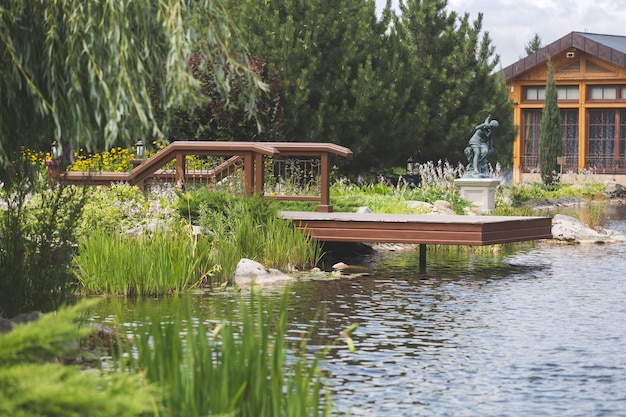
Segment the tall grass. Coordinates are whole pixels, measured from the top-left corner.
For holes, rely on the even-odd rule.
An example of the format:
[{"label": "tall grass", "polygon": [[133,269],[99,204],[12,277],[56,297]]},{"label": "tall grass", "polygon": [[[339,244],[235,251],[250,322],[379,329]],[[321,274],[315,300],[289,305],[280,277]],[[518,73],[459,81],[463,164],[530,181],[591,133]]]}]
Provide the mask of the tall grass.
[{"label": "tall grass", "polygon": [[321,258],[321,246],[310,237],[294,229],[287,220],[277,218],[275,210],[269,208],[272,202],[256,198],[235,198],[218,207],[214,207],[206,202],[199,205],[198,225],[212,231],[213,237],[210,259],[213,264],[219,266],[213,278],[214,282],[227,281],[231,278],[238,262],[242,258],[254,259],[268,267],[283,270],[288,270],[315,266]]},{"label": "tall grass", "polygon": [[606,208],[610,199],[603,194],[587,194],[584,196],[586,203],[584,209],[576,211],[576,216],[578,220],[586,224],[592,229],[599,230],[605,226],[607,221]]},{"label": "tall grass", "polygon": [[189,417],[213,415],[235,415],[243,417],[306,416],[321,416],[330,415],[332,402],[319,364],[324,352],[313,354],[307,352],[305,339],[294,349],[289,349],[286,341],[287,317],[287,294],[283,295],[277,320],[273,321],[268,318],[274,307],[252,292],[249,303],[241,303],[241,323],[223,321],[212,327],[194,320],[190,312],[180,309],[175,317],[163,323],[159,317],[143,328],[136,328],[133,337],[137,350],[137,358],[131,358],[128,365],[139,370],[149,384],[155,384],[163,390],[163,404],[161,416],[182,416]]},{"label": "tall grass", "polygon": [[118,294],[131,296],[142,295],[173,294],[185,290],[210,274],[211,270],[208,261],[208,255],[210,244],[206,239],[193,237],[183,230],[171,231],[156,230],[153,234],[147,233],[137,236],[116,232],[112,233],[102,229],[95,229],[79,241],[79,255],[76,259],[77,277],[87,293],[106,294]]}]

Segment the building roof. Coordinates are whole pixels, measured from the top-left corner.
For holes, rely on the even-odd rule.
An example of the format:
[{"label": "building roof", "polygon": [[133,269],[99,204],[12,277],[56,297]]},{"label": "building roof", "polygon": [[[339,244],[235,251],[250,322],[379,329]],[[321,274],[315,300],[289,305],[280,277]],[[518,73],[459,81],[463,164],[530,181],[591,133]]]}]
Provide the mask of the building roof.
[{"label": "building roof", "polygon": [[546,61],[548,56],[554,56],[560,53],[579,50],[626,69],[626,36],[622,36],[601,34],[595,34],[580,32],[572,32],[567,35],[523,58],[503,70],[506,81],[537,66],[542,64]]}]

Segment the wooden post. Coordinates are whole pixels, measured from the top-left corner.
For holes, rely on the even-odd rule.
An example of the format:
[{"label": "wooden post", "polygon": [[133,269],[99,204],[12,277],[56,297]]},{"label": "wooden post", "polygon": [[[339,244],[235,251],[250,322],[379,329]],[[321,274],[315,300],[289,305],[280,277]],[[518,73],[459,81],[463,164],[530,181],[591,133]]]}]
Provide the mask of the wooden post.
[{"label": "wooden post", "polygon": [[255,169],[254,167],[255,172],[254,189],[256,194],[262,196],[264,195],[264,155],[257,152],[255,155]]},{"label": "wooden post", "polygon": [[186,160],[185,153],[181,152],[176,152],[176,168],[175,179],[177,187],[180,183],[181,188],[184,188],[185,179],[186,165]]},{"label": "wooden post", "polygon": [[244,152],[244,178],[245,196],[252,196],[254,192],[254,179],[255,177],[253,152]]},{"label": "wooden post", "polygon": [[47,172],[48,188],[52,188],[60,182],[62,170],[60,165],[60,161],[58,160],[50,160],[46,161],[47,168]]},{"label": "wooden post", "polygon": [[321,161],[320,172],[320,203],[317,207],[316,212],[332,212],[333,210],[330,204],[330,193],[329,189],[330,185],[330,160],[328,152],[322,152],[320,156]]}]

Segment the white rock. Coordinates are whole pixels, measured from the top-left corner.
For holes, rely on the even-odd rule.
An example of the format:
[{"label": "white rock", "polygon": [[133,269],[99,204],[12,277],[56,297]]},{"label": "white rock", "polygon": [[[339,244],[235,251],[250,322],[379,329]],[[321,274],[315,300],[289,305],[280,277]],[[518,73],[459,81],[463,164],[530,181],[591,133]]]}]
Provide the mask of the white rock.
[{"label": "white rock", "polygon": [[267,269],[261,264],[250,259],[242,258],[237,265],[235,273],[235,282],[238,286],[251,285],[266,285],[294,280],[294,278],[282,273],[281,271],[274,269]]},{"label": "white rock", "polygon": [[356,212],[356,213],[363,214],[372,213],[371,209],[367,207],[359,207]]},{"label": "white rock", "polygon": [[434,202],[434,208],[433,212],[439,214],[454,215],[456,214],[452,208],[452,206],[449,201],[442,200],[438,200]]},{"label": "white rock", "polygon": [[412,209],[424,208],[428,211],[432,211],[434,207],[433,204],[427,202],[415,200],[408,200],[406,201],[407,207],[408,207]]},{"label": "white rock", "polygon": [[332,267],[332,269],[337,270],[343,270],[349,267],[348,266],[348,265],[342,262],[341,262],[334,264]]},{"label": "white rock", "polygon": [[582,243],[609,243],[622,242],[626,241],[626,236],[615,231],[603,229],[599,231],[593,229],[573,217],[561,214],[556,214],[552,222],[552,234],[554,239],[558,240]]},{"label": "white rock", "polygon": [[605,191],[610,194],[620,196],[624,196],[625,193],[626,195],[626,187],[614,181],[606,181],[605,184]]}]

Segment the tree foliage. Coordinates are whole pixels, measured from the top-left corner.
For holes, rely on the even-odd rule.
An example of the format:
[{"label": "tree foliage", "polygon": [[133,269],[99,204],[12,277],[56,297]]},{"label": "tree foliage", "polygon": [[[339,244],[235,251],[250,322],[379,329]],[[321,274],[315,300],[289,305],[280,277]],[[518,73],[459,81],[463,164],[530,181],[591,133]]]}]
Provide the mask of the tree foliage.
[{"label": "tree foliage", "polygon": [[536,33],[535,33],[534,37],[530,40],[529,41],[525,47],[525,51],[527,55],[530,55],[535,52],[539,50],[542,46],[542,41],[540,36]]},{"label": "tree foliage", "polygon": [[400,6],[401,13],[395,20],[392,30],[391,49],[398,52],[407,66],[402,72],[405,79],[402,88],[412,92],[407,102],[407,119],[401,126],[408,135],[412,129],[414,133],[414,148],[419,160],[435,160],[446,158],[456,162],[464,159],[463,150],[476,125],[489,114],[495,119],[504,123],[498,130],[497,148],[500,142],[512,143],[514,136],[513,124],[508,122],[512,107],[508,102],[503,78],[493,73],[499,61],[487,33],[482,33],[482,13],[472,22],[467,14],[460,16],[453,12],[446,12],[446,0],[410,0]]},{"label": "tree foliage", "polygon": [[[267,59],[268,64],[276,67],[281,81],[285,112],[284,130],[286,139],[295,141],[334,142],[350,147],[354,152],[353,164],[359,165],[384,154],[388,149],[379,149],[381,127],[393,117],[391,104],[394,100],[394,89],[380,78],[380,64],[383,59],[385,32],[389,18],[378,21],[375,12],[375,2],[371,0],[348,0],[340,2],[325,0],[286,2],[271,1],[261,2],[250,0],[239,1],[231,0],[229,5],[240,18],[236,21],[245,35],[253,55]],[[376,125],[380,127],[375,130],[370,129]]]},{"label": "tree foliage", "polygon": [[[240,54],[239,36],[228,20],[225,9],[215,0],[188,2],[181,0],[106,0],[85,2],[80,0],[6,0],[0,6],[0,167],[5,167],[21,146],[47,148],[52,140],[75,147],[82,146],[89,150],[108,148],[116,143],[130,143],[149,135],[160,139],[166,135],[173,112],[179,107],[194,107],[205,97],[198,93],[200,86],[189,70],[188,59],[196,51],[215,69],[213,82],[223,96],[228,96],[229,85],[227,76],[233,72],[248,77],[250,86],[259,86],[260,82],[254,73],[248,70],[245,55]],[[235,104],[253,110],[256,97],[255,88],[243,89]],[[163,110],[163,117],[155,117],[155,103]]]},{"label": "tree foliage", "polygon": [[547,185],[550,185],[558,181],[558,174],[557,158],[563,154],[563,143],[561,135],[561,115],[558,106],[558,93],[553,74],[552,60],[548,57],[548,75],[545,93],[545,100],[540,123],[539,150],[538,148],[540,173],[543,183]]},{"label": "tree foliage", "polygon": [[230,0],[229,6],[254,55],[262,57],[277,68],[283,89],[286,139],[300,141],[328,141],[351,147],[354,157],[341,166],[346,172],[358,173],[404,165],[408,157],[421,161],[447,159],[455,162],[464,160],[463,150],[476,124],[489,114],[503,122],[496,145],[504,165],[510,165],[515,132],[510,116],[512,109],[503,79],[494,71],[499,61],[487,33],[482,33],[482,15],[472,22],[469,17],[447,12],[445,0],[411,0],[401,4],[399,16],[386,7],[380,19],[376,15],[375,2],[370,0],[313,0],[293,2]]},{"label": "tree foliage", "polygon": [[266,61],[256,58],[250,58],[250,67],[256,76],[267,85],[267,91],[260,93],[253,111],[243,106],[231,105],[245,88],[250,88],[249,79],[232,72],[229,67],[224,69],[229,86],[228,92],[226,95],[217,88],[214,82],[215,69],[198,54],[194,52],[189,61],[193,76],[200,82],[202,95],[207,98],[203,104],[192,108],[181,107],[176,110],[170,133],[171,140],[236,140],[279,141],[284,140],[283,128],[284,110],[281,98],[281,83],[275,67],[268,66]]}]

